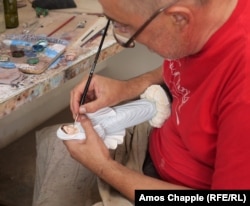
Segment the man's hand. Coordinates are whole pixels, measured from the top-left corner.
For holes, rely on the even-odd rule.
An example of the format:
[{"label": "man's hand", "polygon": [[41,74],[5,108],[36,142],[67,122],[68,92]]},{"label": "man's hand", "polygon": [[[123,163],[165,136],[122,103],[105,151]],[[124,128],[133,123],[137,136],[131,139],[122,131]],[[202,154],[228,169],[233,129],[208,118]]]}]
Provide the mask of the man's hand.
[{"label": "man's hand", "polygon": [[109,163],[107,162],[111,159],[109,151],[103,141],[98,135],[94,129],[90,120],[86,118],[81,121],[81,124],[84,130],[86,135],[86,139],[84,140],[70,140],[64,141],[64,143],[73,158],[82,164],[93,172],[98,175],[102,171],[103,165]]},{"label": "man's hand", "polygon": [[126,94],[125,96],[126,88],[126,82],[112,79],[96,75],[94,75],[91,81],[87,95],[85,104],[80,107],[80,103],[81,97],[85,87],[87,80],[86,78],[71,91],[71,96],[70,105],[73,116],[77,114],[82,114],[95,112],[98,110],[107,106],[112,106],[117,104],[126,99]]},{"label": "man's hand", "polygon": [[86,98],[84,105],[80,105],[81,97],[88,79],[85,77],[82,82],[75,87],[71,92],[70,106],[74,119],[77,114],[93,113],[102,108],[109,106],[113,106],[126,100],[130,100],[136,98],[145,91],[146,88],[153,84],[159,84],[163,83],[162,74],[162,68],[160,67],[156,69],[134,78],[125,81],[117,80],[97,75],[93,75],[91,80]]}]

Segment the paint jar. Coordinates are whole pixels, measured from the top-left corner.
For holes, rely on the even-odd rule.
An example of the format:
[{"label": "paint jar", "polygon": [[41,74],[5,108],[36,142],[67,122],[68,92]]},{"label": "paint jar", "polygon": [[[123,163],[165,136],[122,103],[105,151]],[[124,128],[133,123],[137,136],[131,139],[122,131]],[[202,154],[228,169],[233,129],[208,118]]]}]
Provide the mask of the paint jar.
[{"label": "paint jar", "polygon": [[14,46],[11,46],[11,51],[12,57],[17,58],[19,58],[25,56],[24,50],[24,46],[18,45]]}]

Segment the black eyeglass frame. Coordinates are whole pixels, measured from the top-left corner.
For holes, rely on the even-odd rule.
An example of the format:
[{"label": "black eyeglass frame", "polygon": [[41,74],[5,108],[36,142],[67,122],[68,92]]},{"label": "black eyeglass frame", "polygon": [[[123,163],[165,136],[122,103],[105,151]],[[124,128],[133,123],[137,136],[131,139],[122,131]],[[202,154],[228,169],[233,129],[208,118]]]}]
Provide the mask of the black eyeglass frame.
[{"label": "black eyeglass frame", "polygon": [[[145,23],[141,25],[137,31],[129,38],[127,42],[123,42],[118,39],[113,29],[113,35],[118,44],[125,48],[133,48],[135,45],[135,40],[144,30],[157,16],[165,10],[169,8],[179,1],[180,0],[177,0],[173,2],[172,3],[165,6],[159,9],[155,12],[152,15]],[[113,22],[115,22],[115,20],[111,19],[108,17],[106,18],[110,19]]]}]

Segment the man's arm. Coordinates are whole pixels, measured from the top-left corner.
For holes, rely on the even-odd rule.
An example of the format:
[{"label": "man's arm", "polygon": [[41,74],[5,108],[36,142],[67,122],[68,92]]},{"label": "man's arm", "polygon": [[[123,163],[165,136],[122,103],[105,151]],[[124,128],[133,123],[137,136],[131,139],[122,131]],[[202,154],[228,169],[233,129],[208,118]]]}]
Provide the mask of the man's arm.
[{"label": "man's arm", "polygon": [[162,68],[161,67],[136,77],[129,80],[123,81],[108,78],[97,75],[94,75],[91,81],[87,95],[87,102],[83,105],[79,111],[79,103],[86,84],[86,78],[71,91],[71,100],[70,105],[73,116],[79,113],[82,114],[87,113],[85,112],[91,113],[108,106],[113,106],[124,101],[129,100],[136,98],[145,91],[146,88],[153,84],[163,84],[162,72]]},{"label": "man's arm", "polygon": [[133,78],[126,81],[127,87],[126,86],[127,90],[126,92],[129,93],[126,95],[130,98],[127,99],[132,99],[137,97],[145,91],[150,85],[155,84],[159,84],[159,85],[163,83],[162,71],[162,67],[160,67],[156,69],[141,75]]}]

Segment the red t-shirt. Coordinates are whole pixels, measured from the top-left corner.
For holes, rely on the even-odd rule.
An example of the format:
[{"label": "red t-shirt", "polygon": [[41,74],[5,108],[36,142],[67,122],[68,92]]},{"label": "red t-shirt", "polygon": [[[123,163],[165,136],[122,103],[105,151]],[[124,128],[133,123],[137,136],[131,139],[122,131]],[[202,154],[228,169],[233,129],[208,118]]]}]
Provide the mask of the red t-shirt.
[{"label": "red t-shirt", "polygon": [[250,32],[250,8],[248,0],[239,0],[236,8],[230,18],[209,40],[204,47],[198,54],[174,61],[164,61],[163,77],[173,96],[172,111],[171,116],[160,129],[154,129],[150,141],[150,153],[155,166],[163,180],[197,189],[250,189],[250,77],[250,48],[249,44]]}]

